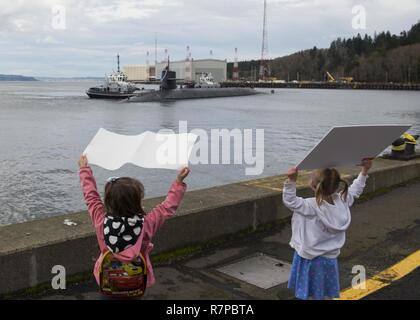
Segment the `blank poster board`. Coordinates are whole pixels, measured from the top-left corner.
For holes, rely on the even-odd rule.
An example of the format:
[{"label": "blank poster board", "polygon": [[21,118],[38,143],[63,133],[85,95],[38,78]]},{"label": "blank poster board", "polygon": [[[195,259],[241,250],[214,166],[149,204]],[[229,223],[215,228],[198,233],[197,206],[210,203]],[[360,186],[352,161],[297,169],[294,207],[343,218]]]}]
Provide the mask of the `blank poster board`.
[{"label": "blank poster board", "polygon": [[319,169],[333,167],[356,165],[360,164],[361,160],[365,158],[375,158],[411,127],[411,125],[368,125],[366,126],[351,126],[335,127],[330,130],[322,140],[318,143],[298,165],[297,167],[302,170]]},{"label": "blank poster board", "polygon": [[194,145],[198,137],[197,135],[189,133],[173,134],[175,133],[155,133],[148,131],[138,135],[132,136],[117,134],[101,128],[99,130],[87,147],[84,152],[88,159],[89,163],[99,166],[108,170],[116,170],[120,168],[125,164],[129,163],[146,168],[156,168],[177,170],[188,165],[189,159]]}]

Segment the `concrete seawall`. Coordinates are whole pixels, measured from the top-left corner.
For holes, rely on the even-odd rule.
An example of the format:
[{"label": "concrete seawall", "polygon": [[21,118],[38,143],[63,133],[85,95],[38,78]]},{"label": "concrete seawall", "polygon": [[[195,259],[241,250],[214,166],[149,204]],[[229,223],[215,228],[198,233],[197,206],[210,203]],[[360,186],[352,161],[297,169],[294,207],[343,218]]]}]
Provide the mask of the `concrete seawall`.
[{"label": "concrete seawall", "polygon": [[[155,239],[155,254],[161,253],[184,247],[210,242],[209,241],[241,232],[254,231],[261,227],[289,218],[292,214],[282,205],[281,192],[284,175],[266,178],[195,191],[187,193],[177,216],[169,220],[161,229]],[[53,276],[51,272],[53,265],[64,265],[68,275],[91,271],[95,260],[99,252],[90,219],[86,212],[83,212],[0,227],[0,295],[50,282]],[[380,191],[420,177],[420,159],[402,162],[378,159],[375,163],[369,178],[366,194]],[[300,196],[310,196],[311,192],[307,185],[307,174],[302,173],[298,182]],[[358,174],[358,168],[342,168],[341,172],[349,181]],[[151,208],[164,198],[155,198],[144,201],[146,208]],[[78,223],[76,226],[63,225],[64,218]]]}]

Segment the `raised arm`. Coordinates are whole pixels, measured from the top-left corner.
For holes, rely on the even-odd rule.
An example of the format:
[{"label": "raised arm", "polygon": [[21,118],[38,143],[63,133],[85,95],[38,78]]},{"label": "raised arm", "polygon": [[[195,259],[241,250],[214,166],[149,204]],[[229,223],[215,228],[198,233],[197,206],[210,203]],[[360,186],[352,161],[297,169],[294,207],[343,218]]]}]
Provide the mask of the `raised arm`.
[{"label": "raised arm", "polygon": [[151,239],[166,220],[174,215],[182,200],[188,186],[182,181],[187,177],[189,173],[189,169],[184,167],[180,172],[176,180],[172,184],[168,193],[165,200],[160,204],[154,208],[151,212],[146,215],[144,224],[146,235]]},{"label": "raised arm", "polygon": [[96,181],[94,177],[91,169],[88,165],[87,158],[82,156],[79,161],[80,171],[79,169],[80,182],[86,205],[87,205],[89,214],[95,227],[103,225],[104,217],[104,208],[103,203],[97,190]]},{"label": "raised arm", "polygon": [[288,170],[288,180],[284,183],[283,194],[283,202],[286,207],[296,213],[309,216],[310,215],[314,215],[315,213],[309,204],[307,200],[300,197],[297,197],[296,192],[296,182],[298,174],[298,168],[292,168]]},{"label": "raised arm", "polygon": [[372,159],[364,159],[362,162],[362,169],[360,173],[356,179],[353,182],[349,188],[347,199],[347,203],[350,208],[354,203],[355,199],[359,198],[362,194],[366,185],[366,182],[368,177],[368,173],[372,165]]}]

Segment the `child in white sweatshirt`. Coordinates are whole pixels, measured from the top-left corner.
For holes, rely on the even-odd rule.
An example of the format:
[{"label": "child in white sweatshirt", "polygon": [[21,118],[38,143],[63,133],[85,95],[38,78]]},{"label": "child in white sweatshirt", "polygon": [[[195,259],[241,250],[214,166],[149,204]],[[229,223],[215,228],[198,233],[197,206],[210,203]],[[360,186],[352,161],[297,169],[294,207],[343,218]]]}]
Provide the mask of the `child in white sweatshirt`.
[{"label": "child in white sweatshirt", "polygon": [[289,279],[288,288],[295,290],[295,296],[300,299],[319,299],[338,298],[340,294],[339,274],[337,258],[345,242],[345,233],[351,222],[350,208],[354,202],[363,192],[368,176],[368,172],[372,165],[372,160],[368,159],[362,161],[362,171],[349,188],[347,182],[341,179],[339,172],[335,169],[325,169],[316,171],[312,176],[310,185],[315,192],[315,197],[304,199],[296,196],[296,182],[298,175],[298,168],[292,168],[288,170],[288,180],[284,183],[283,196],[283,202],[286,207],[293,211],[292,224],[292,238],[290,242],[291,247],[295,249],[291,274]]}]

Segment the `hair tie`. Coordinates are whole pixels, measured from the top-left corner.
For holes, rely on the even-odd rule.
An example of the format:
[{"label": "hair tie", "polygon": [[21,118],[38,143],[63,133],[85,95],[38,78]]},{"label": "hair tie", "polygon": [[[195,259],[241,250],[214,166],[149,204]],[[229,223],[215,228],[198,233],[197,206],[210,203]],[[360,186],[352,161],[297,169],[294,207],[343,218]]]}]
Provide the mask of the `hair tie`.
[{"label": "hair tie", "polygon": [[114,183],[119,179],[121,178],[118,177],[111,177],[107,179],[107,183],[108,182],[112,184]]}]

